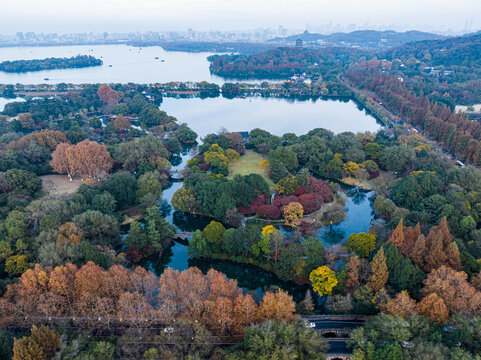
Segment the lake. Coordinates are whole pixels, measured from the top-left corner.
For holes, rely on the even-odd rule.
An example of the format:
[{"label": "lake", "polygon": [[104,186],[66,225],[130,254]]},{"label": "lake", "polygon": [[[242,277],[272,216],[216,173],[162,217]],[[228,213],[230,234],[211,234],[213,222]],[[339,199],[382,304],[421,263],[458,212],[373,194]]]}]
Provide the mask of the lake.
[{"label": "lake", "polygon": [[22,73],[12,73],[0,72],[0,84],[41,84],[72,83],[76,84],[87,83],[140,83],[144,84],[155,83],[164,83],[174,81],[191,81],[195,82],[206,81],[219,84],[224,84],[223,78],[210,74],[209,67],[210,63],[206,59],[213,53],[195,53],[167,51],[158,46],[140,48],[124,45],[82,45],[78,46],[17,47],[0,48],[0,61],[13,60],[19,60],[42,59],[52,57],[70,57],[78,55],[91,55],[104,61],[103,66],[85,68],[50,70]]},{"label": "lake", "polygon": [[351,100],[319,99],[297,100],[291,99],[255,97],[239,98],[230,99],[221,97],[201,99],[197,98],[179,98],[164,97],[160,108],[176,118],[181,122],[185,122],[201,137],[211,133],[217,133],[222,127],[231,132],[242,131],[249,131],[255,128],[261,128],[279,136],[289,132],[302,135],[315,128],[324,128],[337,133],[346,131],[359,132],[371,131],[375,132],[382,127],[381,123]]}]

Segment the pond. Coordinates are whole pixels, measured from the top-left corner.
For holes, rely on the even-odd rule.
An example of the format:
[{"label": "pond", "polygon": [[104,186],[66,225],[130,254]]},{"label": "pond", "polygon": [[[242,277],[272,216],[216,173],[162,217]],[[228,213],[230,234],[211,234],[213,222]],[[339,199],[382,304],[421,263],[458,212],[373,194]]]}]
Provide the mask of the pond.
[{"label": "pond", "polygon": [[[265,290],[274,287],[279,287],[289,292],[297,302],[302,301],[309,287],[281,280],[274,274],[252,266],[219,260],[194,259],[189,257],[187,246],[174,242],[172,246],[164,251],[161,257],[153,256],[145,260],[142,265],[157,274],[161,274],[167,267],[182,271],[192,266],[196,266],[206,273],[211,267],[225,274],[228,278],[237,280],[239,286],[249,293],[257,300],[261,299]],[[318,238],[327,246],[340,242],[348,237],[351,233],[366,232],[369,228],[373,217],[371,205],[371,199],[374,193],[346,186],[341,186],[341,193],[346,202],[345,206],[347,215],[344,221],[331,227],[320,228],[317,233]],[[179,231],[193,232],[198,229],[202,230],[213,218],[190,214],[179,211],[174,211],[170,203],[173,195],[182,186],[182,182],[171,182],[168,188],[163,191],[160,210],[168,221],[176,226]],[[195,148],[184,152],[173,169],[182,169],[186,163],[195,153]],[[321,309],[320,303],[317,303],[316,309]]]},{"label": "pond", "polygon": [[[298,100],[260,97],[228,99],[221,97],[203,99],[197,98],[164,98],[160,108],[169,114],[178,118],[179,122],[185,122],[201,137],[224,128],[229,131],[248,131],[257,127],[268,130],[277,135],[293,132],[300,136],[317,127],[325,128],[337,133],[345,131],[377,131],[383,126],[375,118],[351,101],[329,100]],[[276,275],[248,265],[237,264],[230,261],[193,259],[189,257],[186,246],[179,243],[175,243],[160,256],[145,260],[144,266],[160,275],[167,266],[182,271],[191,266],[197,266],[203,271],[213,268],[224,273],[228,277],[237,280],[240,286],[257,298],[262,297],[263,292],[271,286],[277,286],[286,290],[298,301],[302,300],[308,287],[280,280]],[[351,233],[367,232],[373,218],[371,203],[373,193],[342,185],[341,193],[345,200],[346,219],[338,224],[318,229],[317,236],[327,247],[345,240]],[[161,210],[168,221],[176,226],[178,230],[192,232],[198,229],[203,229],[212,219],[208,217],[193,215],[173,210],[170,201],[175,191],[182,187],[182,182],[172,182],[169,187],[163,191],[163,201]],[[188,159],[195,155],[195,149],[188,149],[174,161],[174,170],[183,169]]]},{"label": "pond", "polygon": [[280,136],[288,132],[292,132],[298,135],[302,135],[315,128],[324,128],[337,133],[348,131],[356,132],[375,131],[379,130],[382,126],[376,119],[361,107],[351,100],[317,99],[298,100],[290,99],[255,97],[229,99],[222,97],[201,99],[197,98],[164,98],[160,108],[170,115],[177,117],[180,122],[185,122],[201,137],[211,133],[215,133],[224,128],[230,132],[249,131],[255,128],[260,128],[271,132],[276,135]]},{"label": "pond", "polygon": [[339,243],[348,238],[351,233],[367,232],[374,217],[374,214],[372,208],[372,198],[375,194],[371,191],[366,191],[355,187],[341,186],[341,194],[345,200],[346,217],[344,221],[334,225],[321,228],[317,231],[317,237],[327,246]]}]

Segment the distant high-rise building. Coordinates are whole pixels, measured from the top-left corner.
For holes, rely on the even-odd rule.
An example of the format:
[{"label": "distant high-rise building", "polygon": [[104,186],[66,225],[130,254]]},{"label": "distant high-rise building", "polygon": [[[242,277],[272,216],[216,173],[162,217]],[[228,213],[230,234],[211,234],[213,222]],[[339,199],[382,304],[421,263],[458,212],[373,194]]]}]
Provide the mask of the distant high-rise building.
[{"label": "distant high-rise building", "polygon": [[16,35],[17,40],[22,41],[24,40],[24,36],[22,32],[17,32]]},{"label": "distant high-rise building", "polygon": [[298,48],[302,48],[303,44],[303,42],[301,38],[298,38],[296,41],[295,46]]}]

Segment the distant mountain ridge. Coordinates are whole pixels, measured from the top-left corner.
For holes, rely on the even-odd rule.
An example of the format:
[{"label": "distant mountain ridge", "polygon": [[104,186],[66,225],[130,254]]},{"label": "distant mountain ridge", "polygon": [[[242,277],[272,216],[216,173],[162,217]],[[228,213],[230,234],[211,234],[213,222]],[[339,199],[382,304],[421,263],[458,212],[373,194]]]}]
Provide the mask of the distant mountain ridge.
[{"label": "distant mountain ridge", "polygon": [[448,66],[452,65],[459,66],[481,66],[481,33],[476,33],[473,35],[468,35],[450,38],[442,40],[428,40],[408,43],[398,47],[380,53],[381,56],[387,59],[392,59],[399,58],[404,60],[410,58],[421,60],[433,66],[443,65]]},{"label": "distant mountain ridge", "polygon": [[328,35],[306,32],[299,34],[281,38],[280,37],[270,40],[272,42],[293,42],[300,39],[306,42],[316,42],[320,40],[328,45],[343,45],[348,44],[352,46],[356,46],[366,48],[390,48],[403,45],[410,42],[429,40],[438,40],[447,39],[447,37],[441,35],[413,30],[413,31],[402,32],[390,31],[360,30],[347,33],[335,33]]}]

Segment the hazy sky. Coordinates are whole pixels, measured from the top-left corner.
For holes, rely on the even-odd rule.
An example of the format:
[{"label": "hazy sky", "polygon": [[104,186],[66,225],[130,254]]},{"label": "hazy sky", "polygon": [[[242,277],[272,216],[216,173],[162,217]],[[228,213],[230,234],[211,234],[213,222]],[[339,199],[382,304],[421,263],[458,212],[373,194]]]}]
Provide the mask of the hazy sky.
[{"label": "hazy sky", "polygon": [[305,28],[306,24],[316,25],[329,23],[338,24],[356,23],[361,26],[367,22],[372,25],[393,24],[409,29],[429,25],[433,28],[443,28],[463,29],[467,19],[473,19],[472,31],[481,29],[481,0],[310,0],[0,0],[0,33],[13,33],[17,31],[55,32],[106,31],[185,30],[190,27],[196,30],[219,30],[249,29],[260,27],[276,27],[281,24],[291,28]]}]

